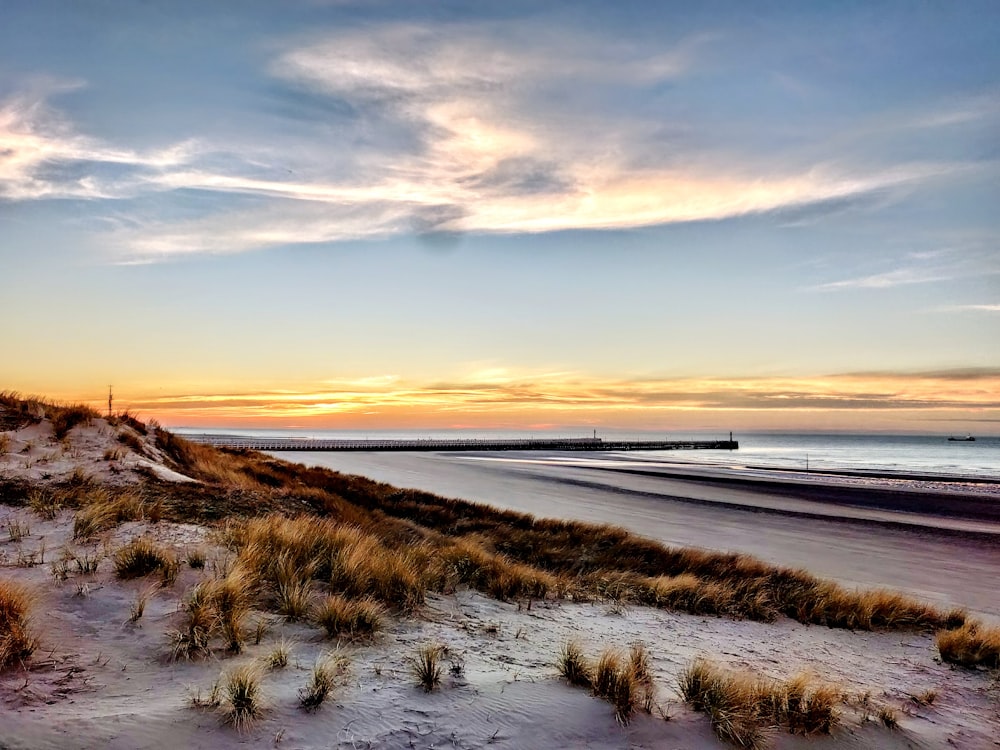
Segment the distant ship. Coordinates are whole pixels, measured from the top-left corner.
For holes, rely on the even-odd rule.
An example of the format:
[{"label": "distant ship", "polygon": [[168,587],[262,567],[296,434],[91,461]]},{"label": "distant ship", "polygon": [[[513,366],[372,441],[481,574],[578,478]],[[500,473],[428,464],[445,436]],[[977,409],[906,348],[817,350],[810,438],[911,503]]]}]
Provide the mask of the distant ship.
[{"label": "distant ship", "polygon": [[970,434],[965,437],[955,437],[953,436],[948,438],[948,441],[953,442],[975,442],[976,438]]}]

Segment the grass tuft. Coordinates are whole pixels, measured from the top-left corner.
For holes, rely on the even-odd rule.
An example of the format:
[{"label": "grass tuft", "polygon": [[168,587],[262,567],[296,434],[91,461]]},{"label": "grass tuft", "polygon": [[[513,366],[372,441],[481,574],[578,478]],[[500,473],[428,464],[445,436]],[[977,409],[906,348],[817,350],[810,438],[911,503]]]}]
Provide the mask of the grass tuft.
[{"label": "grass tuft", "polygon": [[570,641],[563,647],[558,664],[561,675],[571,684],[587,688],[592,688],[594,680],[593,669],[583,653],[578,643],[574,641]]},{"label": "grass tuft", "polygon": [[325,701],[342,676],[347,672],[349,662],[345,656],[335,653],[328,653],[321,657],[315,664],[308,683],[299,692],[300,706],[307,711],[317,710]]},{"label": "grass tuft", "polygon": [[191,549],[187,554],[187,562],[190,568],[195,569],[204,569],[206,562],[206,554],[204,550],[200,548]]},{"label": "grass tuft", "polygon": [[608,649],[601,654],[594,671],[593,690],[594,694],[607,700],[614,706],[616,719],[621,723],[627,726],[639,703],[639,687],[629,663],[618,650]]},{"label": "grass tuft", "polygon": [[147,509],[142,497],[128,490],[117,494],[111,494],[102,489],[95,489],[88,494],[86,503],[74,516],[74,539],[88,539],[102,532],[113,528],[126,521],[142,520],[146,514]]},{"label": "grass tuft", "polygon": [[132,624],[136,623],[143,617],[146,605],[156,590],[156,587],[151,587],[137,593],[136,598],[130,605],[130,615],[127,622]]},{"label": "grass tuft", "polygon": [[894,730],[899,728],[898,714],[895,710],[887,706],[882,706],[877,710],[876,717],[887,729]]},{"label": "grass tuft", "polygon": [[147,537],[137,537],[114,552],[112,559],[115,567],[116,577],[123,579],[131,579],[148,575],[158,570],[163,571],[168,571],[177,567],[177,561],[173,554]]},{"label": "grass tuft", "polygon": [[266,657],[265,662],[270,669],[281,669],[287,666],[291,652],[291,644],[282,638],[271,650]]},{"label": "grass tuft", "polygon": [[54,434],[57,440],[63,440],[73,428],[81,424],[89,424],[91,420],[99,417],[98,413],[92,408],[82,404],[74,404],[65,406],[51,406],[48,411]]},{"label": "grass tuft", "polygon": [[251,727],[255,721],[261,717],[263,710],[260,680],[260,671],[252,664],[238,667],[228,673],[224,679],[224,692],[225,702],[228,706],[225,715],[226,721],[240,731]]},{"label": "grass tuft", "polygon": [[442,673],[441,658],[445,647],[439,644],[426,644],[418,649],[417,654],[409,659],[411,671],[418,684],[427,692],[431,692],[440,685]]},{"label": "grass tuft", "polygon": [[8,531],[9,541],[13,543],[20,543],[25,536],[30,536],[30,529],[26,521],[15,518],[8,518]]},{"label": "grass tuft", "polygon": [[251,607],[255,582],[254,577],[241,567],[233,567],[224,578],[208,580],[196,585],[187,596],[182,606],[183,620],[182,627],[171,634],[174,658],[190,658],[211,653],[213,639],[220,638],[229,653],[240,653],[246,641],[245,619]]},{"label": "grass tuft", "polygon": [[346,636],[351,638],[369,636],[382,629],[383,608],[371,598],[349,599],[339,595],[330,595],[316,607],[313,616],[314,622],[325,630],[329,637]]},{"label": "grass tuft", "polygon": [[989,627],[974,621],[967,621],[960,628],[938,632],[936,639],[936,644],[942,659],[947,662],[967,667],[983,666],[995,668],[1000,667],[1000,627]]},{"label": "grass tuft", "polygon": [[680,675],[679,684],[680,694],[696,710],[706,713],[710,718],[714,730],[719,737],[740,747],[759,748],[764,746],[764,727],[783,726],[790,732],[808,735],[828,734],[839,720],[838,707],[841,701],[841,691],[832,685],[818,682],[805,675],[798,675],[786,681],[767,679],[747,674],[726,672],[706,660],[697,659]]},{"label": "grass tuft", "polygon": [[37,639],[32,635],[29,625],[29,619],[32,607],[32,599],[28,590],[13,582],[0,579],[0,671],[16,664],[23,665],[37,648]]}]

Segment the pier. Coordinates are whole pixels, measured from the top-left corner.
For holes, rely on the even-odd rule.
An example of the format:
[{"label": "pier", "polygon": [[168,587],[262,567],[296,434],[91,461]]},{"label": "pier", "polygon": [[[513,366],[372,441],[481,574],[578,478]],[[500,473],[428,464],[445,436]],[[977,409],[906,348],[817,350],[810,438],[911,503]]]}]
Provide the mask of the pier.
[{"label": "pier", "polygon": [[737,450],[739,441],[729,440],[705,441],[657,441],[605,440],[601,438],[450,439],[392,439],[356,440],[297,438],[293,437],[255,438],[227,435],[202,434],[184,436],[188,440],[223,448],[264,451],[365,451],[374,452],[493,451],[592,451]]}]

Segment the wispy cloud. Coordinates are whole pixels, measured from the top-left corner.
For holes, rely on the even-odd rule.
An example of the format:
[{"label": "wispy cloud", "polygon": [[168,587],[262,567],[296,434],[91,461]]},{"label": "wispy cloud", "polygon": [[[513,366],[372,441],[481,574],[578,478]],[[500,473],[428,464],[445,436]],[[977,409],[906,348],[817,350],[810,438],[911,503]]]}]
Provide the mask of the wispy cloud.
[{"label": "wispy cloud", "polygon": [[1000,303],[992,304],[967,304],[946,306],[935,308],[935,311],[942,312],[975,312],[1000,313]]},{"label": "wispy cloud", "polygon": [[906,285],[928,283],[949,280],[954,276],[940,269],[901,268],[887,272],[831,282],[814,287],[816,291],[835,291],[855,289],[883,289]]},{"label": "wispy cloud", "polygon": [[72,126],[47,105],[49,96],[81,88],[81,82],[50,82],[0,102],[0,200],[31,200],[57,198],[106,199],[132,195],[144,189],[147,175],[181,165],[193,157],[193,142],[178,143],[162,149],[143,152],[120,148],[75,132]]},{"label": "wispy cloud", "polygon": [[837,292],[857,290],[882,290],[905,286],[946,282],[962,279],[987,277],[1000,274],[1000,260],[995,251],[997,237],[990,235],[982,237],[960,240],[946,247],[908,251],[899,256],[882,260],[877,258],[868,262],[866,270],[875,264],[889,268],[877,272],[857,273],[848,277],[807,287],[804,291],[815,292]]}]

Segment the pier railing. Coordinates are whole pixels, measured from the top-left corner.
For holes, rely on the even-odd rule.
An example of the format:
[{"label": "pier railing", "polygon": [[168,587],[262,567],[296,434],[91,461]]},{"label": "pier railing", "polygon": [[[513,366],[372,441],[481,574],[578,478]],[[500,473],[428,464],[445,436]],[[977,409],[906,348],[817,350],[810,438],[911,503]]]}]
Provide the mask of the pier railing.
[{"label": "pier railing", "polygon": [[605,440],[601,438],[497,439],[386,439],[364,440],[321,439],[285,437],[279,438],[253,438],[237,436],[204,434],[184,436],[189,440],[219,447],[265,451],[366,451],[377,452],[400,451],[416,452],[427,451],[518,451],[545,450],[568,451],[696,450],[701,449],[738,450],[738,441],[729,440],[707,441],[655,441]]}]

